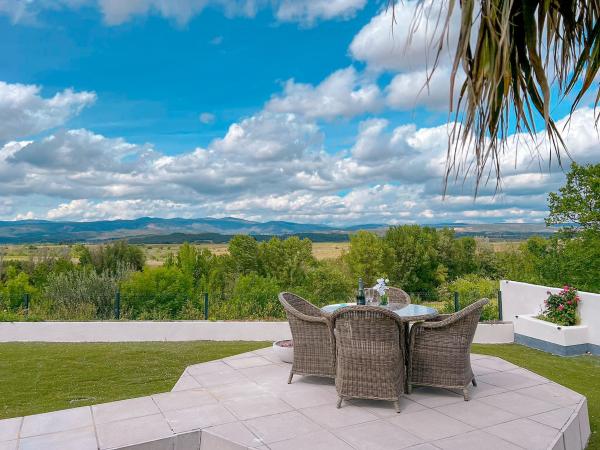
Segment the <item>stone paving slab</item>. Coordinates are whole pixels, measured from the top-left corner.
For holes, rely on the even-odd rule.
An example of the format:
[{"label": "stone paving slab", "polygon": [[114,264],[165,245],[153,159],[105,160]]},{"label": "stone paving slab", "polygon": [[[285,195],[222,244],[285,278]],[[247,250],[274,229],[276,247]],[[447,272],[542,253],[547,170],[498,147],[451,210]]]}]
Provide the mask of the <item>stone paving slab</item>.
[{"label": "stone paving slab", "polygon": [[110,450],[117,449],[140,450],[339,450],[380,450],[498,449],[502,450],[525,449],[582,450],[591,436],[586,397],[499,358],[472,354],[472,366],[478,380],[478,387],[470,387],[471,401],[465,402],[461,394],[450,390],[421,387],[400,399],[401,414],[396,413],[392,403],[358,399],[345,402],[340,410],[336,408],[337,393],[332,379],[296,376],[292,384],[287,384],[290,365],[279,361],[269,348],[187,367],[171,391],[150,396],[11,419],[0,420],[0,450]]}]

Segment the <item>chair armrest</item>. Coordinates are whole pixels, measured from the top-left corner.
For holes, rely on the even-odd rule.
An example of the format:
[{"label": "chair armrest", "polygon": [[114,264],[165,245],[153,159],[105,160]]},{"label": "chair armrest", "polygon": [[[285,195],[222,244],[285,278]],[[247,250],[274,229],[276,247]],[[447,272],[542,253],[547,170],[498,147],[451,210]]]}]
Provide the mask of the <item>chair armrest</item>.
[{"label": "chair armrest", "polygon": [[455,322],[460,318],[454,314],[444,314],[432,319],[425,321],[415,323],[412,327],[419,327],[431,329],[432,328],[442,328],[447,326]]},{"label": "chair armrest", "polygon": [[452,316],[452,314],[439,314],[438,316],[425,320],[425,322],[437,322],[442,321]]},{"label": "chair armrest", "polygon": [[289,311],[285,311],[297,318],[304,321],[316,323],[322,323],[329,326],[330,320],[325,316],[312,316],[302,313],[298,311]]}]

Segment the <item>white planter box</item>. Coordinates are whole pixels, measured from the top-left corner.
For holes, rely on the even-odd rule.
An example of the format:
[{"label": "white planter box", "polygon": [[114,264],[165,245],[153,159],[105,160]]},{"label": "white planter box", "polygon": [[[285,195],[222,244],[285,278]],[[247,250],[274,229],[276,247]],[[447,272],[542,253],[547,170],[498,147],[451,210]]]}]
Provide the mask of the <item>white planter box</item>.
[{"label": "white planter box", "polygon": [[567,356],[585,353],[587,351],[588,333],[588,327],[585,325],[571,326],[562,326],[549,322],[537,319],[532,315],[520,315],[515,318],[514,324],[515,342],[559,355]]},{"label": "white planter box", "polygon": [[509,322],[487,323],[483,322],[478,324],[474,338],[474,343],[487,344],[512,343],[514,342],[514,330],[513,323]]}]

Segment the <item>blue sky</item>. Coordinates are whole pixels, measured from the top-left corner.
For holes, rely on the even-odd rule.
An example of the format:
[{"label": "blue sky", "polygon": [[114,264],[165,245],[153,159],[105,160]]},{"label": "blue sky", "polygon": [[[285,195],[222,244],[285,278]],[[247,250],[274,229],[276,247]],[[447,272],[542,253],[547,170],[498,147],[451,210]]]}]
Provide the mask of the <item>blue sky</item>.
[{"label": "blue sky", "polygon": [[[397,5],[399,20],[392,36],[390,17],[383,2],[360,0],[180,0],[174,3],[161,0],[0,0],[0,219],[32,218],[86,220],[159,216],[236,216],[260,220],[279,219],[340,224],[367,222],[532,222],[544,220],[546,193],[559,187],[565,177],[558,167],[541,162],[513,143],[503,161],[505,185],[501,194],[495,194],[492,183],[474,200],[471,181],[450,186],[450,196],[443,201],[441,195],[447,137],[449,53],[444,55],[430,91],[422,91],[430,38],[421,28],[408,49],[405,38],[415,2]],[[596,161],[598,138],[588,127],[593,114],[584,105],[576,114],[566,137],[572,154],[578,162]],[[554,111],[556,120],[566,113],[563,105]]]}]

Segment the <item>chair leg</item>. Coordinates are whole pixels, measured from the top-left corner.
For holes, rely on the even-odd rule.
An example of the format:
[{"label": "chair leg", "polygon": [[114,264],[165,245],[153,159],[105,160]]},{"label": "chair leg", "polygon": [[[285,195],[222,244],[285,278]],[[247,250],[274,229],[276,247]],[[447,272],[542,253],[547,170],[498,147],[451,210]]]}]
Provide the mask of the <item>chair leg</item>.
[{"label": "chair leg", "polygon": [[395,401],[394,403],[394,407],[395,407],[397,413],[400,413],[401,412],[400,407],[400,403],[399,401]]},{"label": "chair leg", "polygon": [[473,377],[472,382],[473,386],[476,387],[477,387],[477,383],[475,377]]},{"label": "chair leg", "polygon": [[463,393],[464,401],[469,401],[470,399],[470,394],[467,388],[463,388]]},{"label": "chair leg", "polygon": [[342,407],[341,406],[343,399],[341,396],[338,396],[337,407],[338,409]]},{"label": "chair leg", "polygon": [[291,384],[293,376],[294,375],[292,371],[291,370],[289,376],[288,380],[288,384]]},{"label": "chair leg", "polygon": [[409,382],[407,386],[407,394],[412,394],[412,384]]}]

